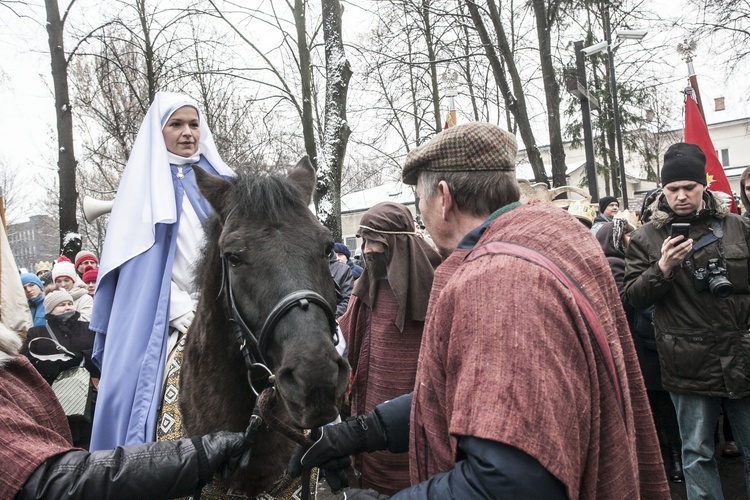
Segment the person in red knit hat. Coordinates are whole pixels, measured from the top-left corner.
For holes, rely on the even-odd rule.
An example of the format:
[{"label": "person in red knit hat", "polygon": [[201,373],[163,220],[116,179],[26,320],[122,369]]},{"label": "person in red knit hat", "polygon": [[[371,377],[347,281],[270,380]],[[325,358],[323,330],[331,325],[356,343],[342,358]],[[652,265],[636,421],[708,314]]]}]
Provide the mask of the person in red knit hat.
[{"label": "person in red knit hat", "polygon": [[94,295],[98,274],[98,269],[92,266],[87,266],[84,271],[82,278],[82,280],[87,286],[88,293],[92,298]]},{"label": "person in red knit hat", "polygon": [[77,273],[82,277],[86,271],[88,267],[92,267],[93,269],[97,269],[99,265],[99,261],[96,255],[92,251],[86,250],[82,250],[76,254],[75,261],[75,268]]}]

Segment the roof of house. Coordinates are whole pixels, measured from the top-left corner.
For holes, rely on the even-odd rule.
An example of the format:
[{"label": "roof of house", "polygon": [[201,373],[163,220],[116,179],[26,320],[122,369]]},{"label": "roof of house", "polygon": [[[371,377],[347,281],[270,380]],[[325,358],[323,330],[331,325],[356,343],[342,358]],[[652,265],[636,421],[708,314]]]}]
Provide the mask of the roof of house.
[{"label": "roof of house", "polygon": [[348,213],[352,212],[365,211],[378,203],[386,201],[391,201],[404,204],[414,204],[415,200],[415,196],[414,187],[403,183],[400,181],[390,181],[380,185],[367,189],[350,193],[341,197],[341,213]]}]

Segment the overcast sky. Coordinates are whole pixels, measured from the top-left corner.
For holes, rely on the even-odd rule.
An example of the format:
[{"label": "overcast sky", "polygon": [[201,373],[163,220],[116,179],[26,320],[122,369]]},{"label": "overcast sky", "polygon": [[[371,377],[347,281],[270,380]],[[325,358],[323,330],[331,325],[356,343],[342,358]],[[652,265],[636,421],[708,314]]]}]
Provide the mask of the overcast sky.
[{"label": "overcast sky", "polygon": [[[35,199],[44,196],[43,186],[51,186],[56,176],[56,148],[54,105],[52,97],[50,67],[46,34],[43,25],[30,19],[21,19],[0,8],[0,101],[3,111],[0,126],[1,145],[0,154],[0,167],[9,170],[25,187],[25,204],[21,208],[24,215],[39,213],[35,206]],[[695,62],[708,123],[715,123],[750,115],[750,106],[747,95],[748,87],[745,70],[742,78],[728,76],[726,67],[717,64],[719,57],[710,53],[711,43],[700,42]],[[676,102],[680,99],[678,91],[685,86],[687,74],[686,66],[675,52],[667,56],[676,61],[674,68],[664,68],[671,72]],[[713,111],[713,99],[725,96],[727,109],[718,113]],[[649,37],[655,45],[663,35],[652,31],[641,47],[648,47]],[[40,6],[35,10],[37,19],[44,19],[43,1],[33,0]],[[88,0],[79,0],[75,7],[81,9]],[[538,137],[539,144],[547,144],[547,138]],[[627,51],[622,50],[616,57],[627,57]]]}]

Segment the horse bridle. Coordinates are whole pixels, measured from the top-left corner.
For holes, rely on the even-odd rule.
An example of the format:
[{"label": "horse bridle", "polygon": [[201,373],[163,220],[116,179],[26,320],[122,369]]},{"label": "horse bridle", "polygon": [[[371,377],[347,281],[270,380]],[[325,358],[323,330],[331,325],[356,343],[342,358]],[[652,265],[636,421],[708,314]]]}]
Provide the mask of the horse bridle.
[{"label": "horse bridle", "polygon": [[[264,353],[271,334],[280,321],[288,312],[297,307],[307,311],[311,303],[321,308],[327,317],[334,345],[338,345],[338,339],[336,315],[329,302],[324,299],[321,295],[311,290],[305,289],[292,292],[278,301],[269,314],[263,324],[259,336],[256,336],[243,319],[236,306],[234,298],[228,259],[226,255],[221,254],[223,281],[218,295],[226,288],[227,305],[232,315],[230,321],[233,334],[237,342],[246,367],[249,385],[254,394],[258,396],[261,390],[274,384],[274,373],[265,358]],[[255,383],[262,383],[260,390],[256,389]],[[253,377],[253,372],[257,372],[261,372],[259,377]]]}]

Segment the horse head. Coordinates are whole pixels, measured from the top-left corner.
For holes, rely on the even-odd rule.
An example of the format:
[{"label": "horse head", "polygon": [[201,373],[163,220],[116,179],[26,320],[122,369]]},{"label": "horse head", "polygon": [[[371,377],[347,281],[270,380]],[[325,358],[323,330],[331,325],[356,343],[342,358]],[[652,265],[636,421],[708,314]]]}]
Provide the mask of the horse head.
[{"label": "horse head", "polygon": [[[333,243],[330,231],[320,224],[308,207],[316,184],[315,172],[305,156],[285,178],[277,176],[241,176],[231,182],[196,170],[198,186],[215,211],[213,226],[209,225],[207,237],[216,239],[213,245],[208,242],[204,266],[201,302],[197,312],[198,329],[211,329],[209,323],[227,323],[218,334],[223,337],[222,341],[234,345],[234,352],[230,356],[235,370],[242,364],[236,342],[226,330],[234,322],[241,329],[257,367],[263,365],[274,375],[270,377],[291,424],[303,429],[317,427],[333,421],[339,414],[348,382],[349,365],[337,352],[334,345],[336,296],[329,266]],[[256,392],[255,381],[244,384]],[[199,320],[203,309],[213,309]]]}]

